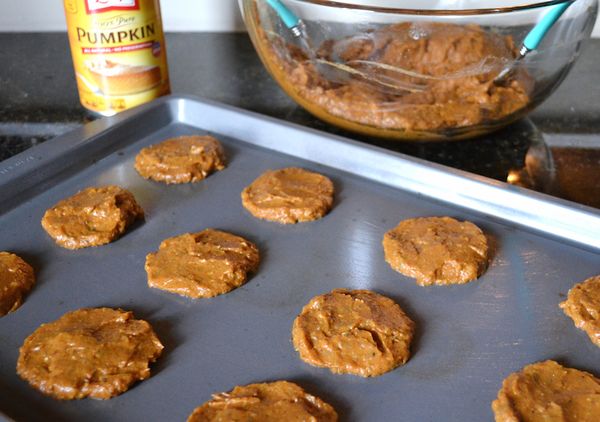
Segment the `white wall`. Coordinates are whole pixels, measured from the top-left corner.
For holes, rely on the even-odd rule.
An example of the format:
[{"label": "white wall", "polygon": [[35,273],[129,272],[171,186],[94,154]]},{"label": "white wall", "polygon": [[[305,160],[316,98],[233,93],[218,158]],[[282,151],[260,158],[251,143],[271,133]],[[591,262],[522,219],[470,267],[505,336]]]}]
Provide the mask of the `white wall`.
[{"label": "white wall", "polygon": [[[238,31],[243,30],[243,24],[239,11],[237,0],[161,0],[164,27],[168,31]],[[63,9],[62,0],[0,0],[0,32],[5,31],[63,31],[66,27]],[[600,18],[594,31],[594,36],[600,37]]]},{"label": "white wall", "polygon": [[[237,0],[161,0],[161,5],[164,26],[167,31],[239,31],[245,29],[240,15]],[[0,0],[0,32],[5,31],[61,31],[66,30],[63,5],[63,0]]]}]

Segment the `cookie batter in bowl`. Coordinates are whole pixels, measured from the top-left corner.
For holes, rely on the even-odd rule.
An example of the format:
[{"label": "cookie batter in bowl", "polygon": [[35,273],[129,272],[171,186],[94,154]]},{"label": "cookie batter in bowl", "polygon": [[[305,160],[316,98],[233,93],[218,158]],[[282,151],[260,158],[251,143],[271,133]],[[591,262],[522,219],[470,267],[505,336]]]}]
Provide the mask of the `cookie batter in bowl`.
[{"label": "cookie batter in bowl", "polygon": [[[511,37],[490,32],[477,25],[460,25],[430,22],[406,23],[383,26],[346,39],[324,41],[318,49],[316,59],[308,56],[304,50],[258,28],[256,34],[262,59],[283,89],[312,114],[340,127],[370,135],[397,138],[432,140],[467,137],[489,131],[489,127],[506,124],[526,113],[530,108],[533,79],[523,71],[517,72],[502,84],[495,84],[494,79],[503,66],[515,58],[518,51]],[[376,74],[377,80],[392,81],[394,85],[417,85],[423,88],[415,90],[390,90],[368,78]],[[338,64],[354,67],[359,73],[340,71]]]}]

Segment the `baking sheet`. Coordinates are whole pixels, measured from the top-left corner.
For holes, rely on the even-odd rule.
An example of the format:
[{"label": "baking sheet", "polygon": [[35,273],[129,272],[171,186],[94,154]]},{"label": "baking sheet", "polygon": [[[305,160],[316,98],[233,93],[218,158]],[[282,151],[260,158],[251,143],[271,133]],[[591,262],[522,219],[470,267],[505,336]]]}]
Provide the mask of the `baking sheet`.
[{"label": "baking sheet", "polygon": [[[15,420],[75,420],[148,421],[183,420],[214,393],[248,383],[282,379],[292,380],[332,404],[346,421],[481,421],[493,419],[490,406],[505,376],[529,363],[549,358],[599,375],[600,352],[557,306],[572,285],[600,272],[600,218],[597,211],[492,181],[242,111],[189,97],[168,97],[135,110],[94,123],[0,163],[0,249],[19,254],[36,268],[38,283],[20,310],[0,319],[0,411]],[[20,344],[39,324],[54,320],[72,309],[99,306],[122,307],[151,322],[165,346],[164,354],[153,367],[153,376],[119,397],[106,401],[87,400],[60,402],[41,395],[14,374]],[[312,297],[338,287],[371,289],[395,299],[418,325],[412,357],[406,365],[378,378],[364,379],[311,367],[299,360],[290,340],[291,325],[297,313]],[[477,281],[464,286],[424,288],[390,269],[383,259],[381,236],[404,218],[442,214],[473,221],[493,237],[495,252],[489,270]],[[164,238],[210,227],[221,229],[244,236],[258,245],[263,259],[258,272],[241,288],[220,297],[194,301],[146,287],[145,254],[155,250]],[[118,184],[132,191],[146,212],[146,220],[111,245],[74,251],[58,248],[39,226],[44,210],[87,185]],[[334,182],[337,194],[333,211],[322,220],[288,227],[252,218],[241,206],[240,191],[266,169],[299,166],[328,175]],[[169,137],[194,133],[212,133],[224,143],[230,165],[198,184],[168,186],[144,180],[132,168],[134,156],[143,147]]]}]

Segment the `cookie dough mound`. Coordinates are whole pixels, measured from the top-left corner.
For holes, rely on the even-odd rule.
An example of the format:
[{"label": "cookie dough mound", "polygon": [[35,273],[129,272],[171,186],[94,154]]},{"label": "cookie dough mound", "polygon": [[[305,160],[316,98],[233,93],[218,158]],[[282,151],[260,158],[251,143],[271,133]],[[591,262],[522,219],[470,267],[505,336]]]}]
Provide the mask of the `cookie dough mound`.
[{"label": "cookie dough mound", "polygon": [[567,300],[558,305],[563,309],[564,313],[572,319],[576,327],[586,332],[591,340],[596,346],[600,347],[600,276],[596,276],[588,279],[569,290]]},{"label": "cookie dough mound", "polygon": [[31,289],[35,282],[35,278],[33,268],[17,255],[7,252],[0,252],[0,317],[16,310],[22,305],[25,296]]},{"label": "cookie dough mound", "polygon": [[347,373],[367,377],[380,375],[406,363],[410,356],[410,345],[414,331],[414,323],[392,299],[367,290],[356,290],[336,289],[329,293],[315,297],[305,306],[293,324],[292,336],[294,346],[302,360],[314,366],[329,368],[333,373]]},{"label": "cookie dough mound", "polygon": [[600,420],[600,379],[586,372],[561,366],[556,362],[550,360],[525,366],[521,371],[511,374],[505,379],[496,399],[492,404],[496,422],[512,422],[516,421],[527,422],[547,421],[574,422],[595,422]]},{"label": "cookie dough mound", "polygon": [[259,262],[259,251],[255,245],[241,237],[222,231],[211,229],[207,229],[197,233],[189,233],[166,239],[160,244],[158,252],[147,254],[145,267],[148,277],[149,286],[192,298],[207,298],[226,293],[244,284],[247,280],[249,272],[256,272]]},{"label": "cookie dough mound", "polygon": [[222,146],[218,140],[211,136],[192,135],[194,136],[182,136],[169,139],[141,150],[136,157],[134,167],[142,177],[169,184],[187,183],[200,181],[215,171],[225,169],[225,158]]},{"label": "cookie dough mound", "polygon": [[321,422],[334,422],[338,420],[337,414],[333,407],[323,401],[319,398],[309,394],[296,384],[285,381],[278,381],[269,383],[252,384],[245,386],[237,386],[230,392],[213,395],[213,399],[196,408],[186,422],[235,421],[258,422],[302,422],[306,421]]},{"label": "cookie dough mound", "polygon": [[286,224],[291,224],[316,220],[322,218],[332,208],[334,188],[330,179],[320,174],[297,168],[285,168],[279,170],[267,171],[244,189],[241,195],[243,206],[253,215],[258,218]]},{"label": "cookie dough mound", "polygon": [[56,399],[79,399],[88,397],[98,399],[107,399],[125,392],[135,381],[147,379],[150,375],[149,363],[155,361],[161,354],[163,347],[150,325],[146,321],[134,319],[133,314],[129,312],[107,308],[79,309],[64,315],[56,321],[42,325],[27,338],[21,348],[17,364],[17,373],[39,391]]},{"label": "cookie dough mound", "polygon": [[103,187],[89,187],[66,199],[62,200],[45,212],[41,222],[42,226],[58,245],[68,249],[77,249],[106,244],[120,237],[133,222],[144,217],[144,212],[130,192],[118,186],[105,186]]},{"label": "cookie dough mound", "polygon": [[429,217],[404,220],[396,227],[385,234],[382,242],[386,261],[395,270],[407,276],[416,278],[417,284],[422,286],[433,285],[463,284],[476,279],[486,270],[488,262],[488,244],[485,234],[475,225],[469,221],[461,222],[449,217]]}]

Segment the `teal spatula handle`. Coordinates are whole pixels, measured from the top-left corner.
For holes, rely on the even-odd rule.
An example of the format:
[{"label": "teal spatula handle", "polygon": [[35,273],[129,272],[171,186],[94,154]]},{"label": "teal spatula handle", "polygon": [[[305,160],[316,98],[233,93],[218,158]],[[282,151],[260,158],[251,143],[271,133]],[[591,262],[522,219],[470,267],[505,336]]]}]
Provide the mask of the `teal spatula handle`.
[{"label": "teal spatula handle", "polygon": [[292,29],[298,26],[301,22],[300,18],[299,18],[288,8],[278,0],[266,0],[273,10],[274,9],[278,16],[280,17],[284,24],[288,29]]},{"label": "teal spatula handle", "polygon": [[523,43],[524,47],[529,51],[537,49],[537,48],[549,30],[573,2],[573,0],[553,6],[527,35]]}]

